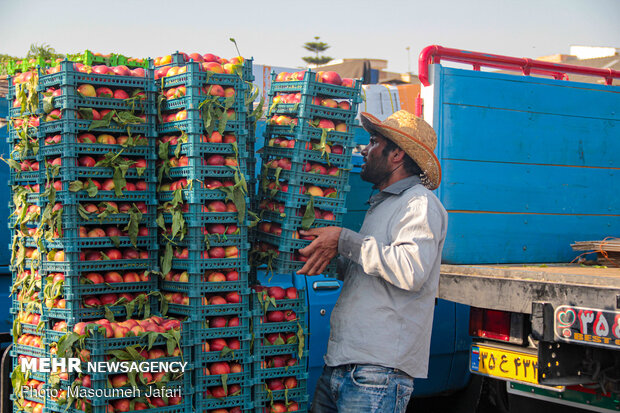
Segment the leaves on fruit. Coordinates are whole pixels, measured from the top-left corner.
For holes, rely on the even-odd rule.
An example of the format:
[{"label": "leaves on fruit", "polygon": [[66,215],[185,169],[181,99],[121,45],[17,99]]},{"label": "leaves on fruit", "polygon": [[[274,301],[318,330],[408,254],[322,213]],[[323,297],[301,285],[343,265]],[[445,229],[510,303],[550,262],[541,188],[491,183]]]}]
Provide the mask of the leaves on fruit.
[{"label": "leaves on fruit", "polygon": [[315,220],[314,197],[315,196],[310,195],[310,199],[306,207],[303,218],[302,219],[302,229],[307,230],[311,227]]}]

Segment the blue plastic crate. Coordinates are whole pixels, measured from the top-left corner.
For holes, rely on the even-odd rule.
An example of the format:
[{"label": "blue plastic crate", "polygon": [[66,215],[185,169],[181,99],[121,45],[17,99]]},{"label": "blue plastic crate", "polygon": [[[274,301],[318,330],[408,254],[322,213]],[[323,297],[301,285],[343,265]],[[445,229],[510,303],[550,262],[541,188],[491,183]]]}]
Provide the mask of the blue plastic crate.
[{"label": "blue plastic crate", "polygon": [[[282,311],[289,310],[293,310],[302,315],[307,312],[306,295],[306,289],[297,289],[298,298],[294,299],[284,299],[274,300],[266,295],[266,291],[260,292],[253,291],[252,296],[252,311],[254,316],[262,316],[267,311],[273,311],[278,310]],[[270,286],[264,286],[268,288]]]},{"label": "blue plastic crate", "polygon": [[[136,114],[147,113],[151,115],[155,115],[155,108],[152,99],[124,99],[119,99],[108,97],[85,97],[75,90],[71,88],[66,91],[68,93],[53,98],[52,105],[55,109],[72,110],[80,108],[107,109],[112,109],[122,111],[134,111]],[[42,112],[42,102],[40,102],[40,107]]]},{"label": "blue plastic crate", "polygon": [[[189,134],[188,143],[181,143],[180,149],[177,145],[170,145],[168,156],[173,157],[178,150],[179,156],[196,157],[204,157],[211,154],[234,155],[235,153],[232,143],[209,143],[201,142],[200,134],[195,133],[190,135]],[[248,151],[246,141],[248,136],[237,137],[237,143],[238,153],[252,153],[254,152]]]},{"label": "blue plastic crate", "polygon": [[94,73],[84,73],[73,69],[73,62],[66,61],[61,63],[61,71],[56,73],[39,76],[38,91],[46,91],[49,87],[60,86],[77,86],[81,84],[91,84],[96,87],[103,86],[132,89],[152,90],[150,87],[151,71],[145,70],[146,76],[141,77],[110,75],[102,75]]},{"label": "blue plastic crate", "polygon": [[308,246],[312,241],[309,240],[295,239],[290,235],[296,231],[290,230],[286,230],[282,229],[282,235],[278,236],[260,231],[256,231],[256,240],[260,242],[266,242],[273,245],[277,246],[279,251],[284,252],[295,252]]},{"label": "blue plastic crate", "polygon": [[[204,189],[198,188],[198,185],[193,185],[192,188],[186,188],[181,190],[181,194],[183,201],[192,204],[201,204],[215,200],[225,200],[226,194],[218,189]],[[174,196],[174,191],[160,191],[157,192],[157,196],[160,203],[172,201]]]},{"label": "blue plastic crate", "polygon": [[136,238],[136,245],[132,243],[129,237],[118,237],[118,243],[113,242],[110,237],[97,237],[75,238],[56,238],[51,242],[43,241],[47,249],[63,249],[68,252],[79,251],[92,248],[134,248],[156,250],[158,245],[157,238],[155,234],[155,229],[151,228],[152,235],[146,236],[140,236]]},{"label": "blue plastic crate", "polygon": [[[202,369],[197,369],[194,372],[193,384],[194,382],[194,390],[197,392],[203,392],[207,390],[207,388],[224,385],[222,375],[211,374],[209,375],[204,375]],[[244,371],[240,373],[231,373],[226,376],[226,385],[237,384],[243,384],[247,385],[250,376],[251,364],[243,364]]]},{"label": "blue plastic crate", "polygon": [[[190,211],[182,214],[188,228],[201,228],[211,224],[221,224],[225,225],[230,224],[241,225],[238,212],[202,212],[202,204],[192,204],[190,206]],[[163,219],[166,224],[172,224],[172,214],[168,213],[163,213]],[[212,236],[213,234],[208,238],[215,241],[219,238],[227,238],[230,236],[222,237]],[[246,198],[246,204],[250,201]]]},{"label": "blue plastic crate", "polygon": [[189,297],[189,305],[174,304],[170,303],[168,305],[168,314],[173,315],[180,315],[189,317],[193,321],[201,320],[206,317],[225,316],[238,316],[247,313],[249,297],[249,289],[239,291],[241,298],[241,303],[214,305],[203,304],[203,297]]},{"label": "blue plastic crate", "polygon": [[14,358],[20,355],[25,355],[33,357],[41,358],[45,358],[50,356],[49,349],[46,345],[42,348],[13,343],[12,353]]},{"label": "blue plastic crate", "polygon": [[[193,249],[206,249],[210,247],[216,247],[237,246],[243,248],[247,248],[249,239],[247,228],[243,227],[239,227],[239,234],[233,235],[227,235],[213,234],[203,235],[202,228],[189,226],[187,229],[188,233],[182,239],[178,236],[173,239],[174,245],[178,247],[185,247]],[[168,239],[161,237],[159,239],[161,244],[168,242]]]},{"label": "blue plastic crate", "polygon": [[161,88],[166,89],[171,87],[184,86],[201,86],[215,84],[225,86],[233,86],[238,92],[249,88],[250,86],[243,78],[236,74],[232,74],[208,72],[199,71],[199,67],[190,63],[186,72],[178,75],[165,77],[155,83],[161,86]]},{"label": "blue plastic crate", "polygon": [[40,266],[40,270],[44,272],[64,272],[73,271],[90,272],[128,270],[153,270],[155,267],[156,251],[150,251],[148,259],[129,259],[109,260],[87,261],[75,261],[56,262],[43,260]]},{"label": "blue plastic crate", "polygon": [[[25,109],[22,113],[21,108],[21,106],[16,107],[12,107],[12,104],[10,108],[9,106],[8,115],[9,118],[14,118],[24,116],[28,116],[37,115],[34,113],[32,113],[26,110]],[[11,103],[9,100],[9,104]]]},{"label": "blue plastic crate", "polygon": [[[194,165],[183,167],[174,167],[169,169],[168,178],[175,179],[185,178],[189,180],[197,180],[202,181],[208,179],[234,179],[236,173],[239,171],[245,175],[247,175],[247,166],[245,160],[245,158],[240,156],[238,163],[240,165],[234,167],[224,166],[210,166]],[[196,162],[201,161],[198,158]]]},{"label": "blue plastic crate", "polygon": [[276,377],[266,380],[277,379],[283,379],[289,377],[294,377],[297,381],[297,385],[296,387],[284,390],[279,390],[269,391],[264,379],[253,378],[253,387],[255,406],[258,404],[270,403],[271,401],[289,399],[287,400],[303,399],[304,394],[307,399],[307,384],[308,372],[302,372],[298,374],[288,374],[283,377]]},{"label": "blue plastic crate", "polygon": [[[77,133],[68,132],[63,134],[61,143],[42,146],[39,152],[41,156],[45,158],[57,156],[68,156],[89,155],[91,156],[104,155],[110,152],[118,153],[121,150],[123,150],[123,156],[132,157],[138,157],[150,160],[155,160],[156,158],[154,142],[155,138],[147,138],[147,144],[130,147],[124,147],[118,144],[104,144],[82,143],[77,143]],[[94,131],[95,136],[98,132]],[[126,135],[126,131],[122,134]]]},{"label": "blue plastic crate", "polygon": [[172,258],[172,268],[197,272],[203,272],[207,270],[210,270],[226,268],[242,268],[248,261],[247,250],[243,249],[239,249],[239,257],[235,258],[209,259],[204,259],[191,257],[192,252],[190,252],[190,259],[180,259]]},{"label": "blue plastic crate", "polygon": [[[270,355],[263,353],[261,357],[254,356],[252,366],[252,376],[255,383],[259,383],[267,379],[279,378],[295,376],[302,377],[307,374],[308,364],[308,351],[305,351],[300,359],[297,351],[290,354],[275,353]],[[274,357],[275,356],[289,356],[297,361],[297,364],[292,366],[278,367],[268,367],[265,360],[270,357]]]},{"label": "blue plastic crate", "polygon": [[[77,228],[84,225],[116,225],[123,226],[128,224],[130,220],[130,215],[126,213],[111,214],[104,218],[98,218],[98,213],[85,214],[88,218],[88,219],[77,213],[63,213],[62,218],[64,228]],[[154,226],[155,220],[155,213],[148,213],[142,215],[141,225],[151,228]]]},{"label": "blue plastic crate", "polygon": [[[263,221],[267,221],[279,223],[283,229],[289,229],[293,230],[302,228],[302,224],[303,216],[297,214],[298,210],[296,209],[285,207],[283,215],[278,212],[274,212],[264,209],[259,211],[259,215]],[[328,226],[342,226],[343,216],[346,212],[346,208],[339,211],[333,211],[335,219],[331,220],[315,218],[310,227],[312,228]]]},{"label": "blue plastic crate", "polygon": [[[163,101],[159,107],[159,109],[163,112],[173,111],[183,109],[189,110],[198,109],[200,104],[209,96],[204,94],[199,88],[193,87],[188,87],[187,94],[183,97],[172,99],[167,99]],[[245,113],[249,110],[245,104],[244,93],[236,93],[232,100],[229,109],[232,109],[236,112],[241,113]],[[224,108],[228,103],[227,98],[219,97],[217,102]]]},{"label": "blue plastic crate", "polygon": [[295,148],[286,148],[266,145],[262,151],[262,156],[268,156],[271,158],[289,158],[293,162],[301,163],[306,162],[314,162],[338,167],[344,169],[352,169],[352,153],[354,146],[347,146],[343,148],[343,154],[325,153],[319,150],[305,149],[309,142],[296,142]]},{"label": "blue plastic crate", "polygon": [[241,394],[234,396],[230,396],[220,399],[207,396],[205,391],[196,391],[194,395],[194,408],[196,412],[208,412],[217,409],[228,409],[234,407],[241,407],[243,412],[252,408],[252,387],[247,383],[243,383]]},{"label": "blue plastic crate", "polygon": [[[116,195],[114,190],[110,191],[106,191],[100,190],[96,195],[91,197],[86,190],[82,190],[74,192],[66,190],[56,192],[56,201],[65,204],[75,204],[78,202],[82,202],[95,203],[107,201],[122,202],[146,202],[153,198],[155,183],[147,183],[149,187],[154,187],[146,191],[123,191],[120,197]],[[27,198],[27,202],[36,202],[40,200],[44,201],[48,199],[38,194],[28,194]],[[63,182],[63,186],[68,188],[69,182]]]},{"label": "blue plastic crate", "polygon": [[337,99],[351,99],[358,103],[361,102],[361,95],[362,81],[356,78],[354,87],[339,86],[316,81],[316,73],[309,70],[305,73],[303,81],[291,81],[279,82],[275,81],[276,77],[275,72],[272,72],[272,79],[270,91],[272,93],[282,92],[283,93],[289,93],[300,92],[312,96],[320,96],[331,97]]},{"label": "blue plastic crate", "polygon": [[306,378],[298,379],[298,384],[296,388],[270,392],[262,384],[253,386],[253,398],[255,411],[259,411],[262,412],[264,408],[276,403],[280,403],[285,406],[292,403],[297,403],[298,411],[307,411],[308,404],[307,375],[306,373]]},{"label": "blue plastic crate", "polygon": [[[203,367],[208,363],[225,360],[249,360],[251,343],[250,324],[250,316],[248,311],[239,315],[232,315],[239,318],[239,326],[231,327],[212,328],[207,327],[208,322],[204,320],[193,321],[191,328],[195,351],[193,357],[195,368]],[[236,338],[240,340],[241,344],[241,348],[232,353],[217,351],[204,351],[203,347],[203,343],[218,338]]]},{"label": "blue plastic crate", "polygon": [[[63,296],[66,300],[80,300],[87,296],[102,294],[140,293],[155,291],[157,286],[157,279],[153,275],[149,281],[91,284],[80,284],[80,274],[75,274],[69,277],[65,276]],[[44,280],[43,286],[47,285]],[[45,273],[43,277],[48,276]]]},{"label": "blue plastic crate", "polygon": [[267,142],[270,137],[281,136],[292,137],[299,141],[306,142],[304,141],[321,140],[323,133],[325,133],[325,140],[337,144],[344,146],[349,146],[354,145],[354,134],[352,130],[345,132],[341,132],[314,127],[306,123],[303,123],[299,125],[292,126],[268,124],[267,124],[264,135]]},{"label": "blue plastic crate", "polygon": [[247,275],[241,278],[237,281],[211,282],[205,281],[200,281],[200,274],[189,275],[190,281],[186,282],[164,281],[161,282],[161,290],[166,291],[179,292],[184,293],[190,296],[198,296],[211,293],[225,293],[233,291],[245,291],[249,288]]},{"label": "blue plastic crate", "polygon": [[[258,262],[257,265],[262,264],[267,264],[265,271],[271,274],[290,274],[295,273],[305,265],[305,262],[295,260],[295,255],[292,253],[283,252],[269,262]],[[337,275],[336,266],[332,261],[322,273],[333,275]]]},{"label": "blue plastic crate", "polygon": [[[82,308],[81,300],[77,300],[67,301],[68,309],[62,309],[54,308],[48,309],[44,307],[43,312],[43,316],[47,318],[54,319],[65,320],[69,324],[70,322],[74,324],[77,322],[93,320],[105,318],[106,314],[111,314],[115,317],[127,317],[126,307],[124,305],[108,306],[106,310],[103,306],[94,308]],[[149,297],[150,307],[152,313],[158,311],[159,307],[158,301],[153,297]],[[145,313],[135,308],[130,317],[142,317]],[[51,339],[55,338],[55,334],[47,334],[46,339]]]},{"label": "blue plastic crate", "polygon": [[[98,330],[101,332],[94,332],[87,337],[84,342],[84,347],[90,350],[91,354],[91,358],[105,355],[114,350],[122,349],[138,345],[146,347],[150,344],[153,346],[165,346],[167,342],[166,337],[159,335],[151,344],[148,333],[136,337],[112,338],[106,338],[102,330]],[[189,323],[183,321],[182,326],[180,343],[183,351],[187,348],[192,345],[191,327]],[[48,340],[56,341],[66,333],[48,330]],[[66,323],[71,326],[78,322],[82,321],[71,320]],[[192,355],[188,355],[189,361],[191,362]],[[98,319],[105,317],[99,317]]]},{"label": "blue plastic crate", "polygon": [[[169,122],[157,125],[156,130],[158,135],[173,134],[183,131],[189,134],[194,133],[203,134],[205,130],[203,121],[198,116],[195,120],[185,120]],[[248,134],[248,130],[246,128],[246,124],[244,120],[228,120],[226,123],[223,133],[232,133],[236,136],[243,136]],[[216,121],[214,130],[218,130],[219,120]]]},{"label": "blue plastic crate", "polygon": [[[285,206],[298,209],[306,206],[310,200],[310,195],[302,194],[298,194],[299,190],[293,186],[289,185],[289,192],[278,191],[271,197],[271,191],[263,192],[259,184],[258,199],[271,199],[277,202],[281,202],[285,204]],[[346,201],[346,192],[340,192],[338,198],[322,197],[314,196],[314,207],[319,209],[331,211],[332,210],[340,210],[345,207]]]},{"label": "blue plastic crate", "polygon": [[[324,175],[317,173],[305,172],[301,172],[302,165],[297,163],[293,164],[293,170],[279,170],[278,179],[286,181],[291,185],[313,185],[325,188],[334,188],[339,192],[350,192],[350,186],[348,185],[349,179],[349,172],[346,170],[340,170],[338,175]],[[261,178],[267,177],[272,180],[275,180],[277,172],[276,168],[267,168],[264,161]]]},{"label": "blue plastic crate", "polygon": [[296,104],[290,104],[280,103],[273,105],[272,100],[270,98],[269,108],[271,109],[268,115],[270,116],[274,114],[284,114],[295,115],[295,117],[306,119],[312,119],[321,118],[333,120],[340,122],[344,122],[350,125],[354,124],[355,119],[357,115],[357,111],[337,108],[332,108],[319,105],[302,103]]},{"label": "blue plastic crate", "polygon": [[109,127],[101,127],[88,131],[92,121],[88,120],[79,120],[62,119],[48,122],[41,122],[38,131],[38,136],[43,137],[54,134],[68,134],[91,133],[95,134],[105,132],[126,135],[129,128],[132,135],[154,136],[154,125],[150,125],[149,122],[124,126],[119,125],[112,121]]},{"label": "blue plastic crate", "polygon": [[18,172],[13,169],[10,169],[9,185],[22,185],[29,184],[38,183],[42,180],[40,171],[26,171]]},{"label": "blue plastic crate", "polygon": [[[54,177],[61,180],[72,181],[79,179],[84,180],[88,178],[100,180],[101,179],[112,179],[114,175],[113,167],[84,167],[64,165],[59,168],[58,174]],[[154,182],[156,178],[154,161],[150,161],[152,165],[148,165],[141,173],[135,168],[129,168],[125,175],[125,179],[132,181],[135,180],[144,180]],[[76,160],[72,157],[62,157],[67,161]],[[45,172],[42,171],[41,175],[45,176]]]}]

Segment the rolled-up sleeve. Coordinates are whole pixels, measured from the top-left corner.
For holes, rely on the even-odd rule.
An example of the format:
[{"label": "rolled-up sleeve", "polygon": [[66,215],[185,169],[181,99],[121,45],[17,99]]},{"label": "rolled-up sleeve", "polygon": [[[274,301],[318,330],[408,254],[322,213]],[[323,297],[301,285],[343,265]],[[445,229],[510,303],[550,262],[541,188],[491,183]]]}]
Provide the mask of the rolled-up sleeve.
[{"label": "rolled-up sleeve", "polygon": [[441,214],[428,206],[428,199],[422,196],[413,198],[404,206],[405,210],[396,212],[395,216],[400,216],[399,220],[395,222],[386,217],[386,226],[389,221],[392,242],[388,244],[379,242],[375,237],[361,234],[345,229],[341,233],[338,247],[340,254],[354,262],[358,263],[366,274],[382,278],[393,285],[404,290],[417,291],[421,288],[428,277],[439,252],[438,246],[442,232],[442,221]]}]

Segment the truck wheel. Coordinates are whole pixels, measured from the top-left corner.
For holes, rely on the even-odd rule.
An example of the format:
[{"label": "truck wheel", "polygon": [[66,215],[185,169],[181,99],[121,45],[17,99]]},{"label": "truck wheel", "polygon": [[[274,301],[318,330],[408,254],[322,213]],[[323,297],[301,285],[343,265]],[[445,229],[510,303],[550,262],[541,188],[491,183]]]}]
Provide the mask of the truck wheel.
[{"label": "truck wheel", "polygon": [[503,413],[511,413],[509,399],[506,387],[506,382],[501,380],[492,379],[487,377],[482,377],[482,386],[480,400],[478,407],[477,412],[482,413],[492,412]]}]

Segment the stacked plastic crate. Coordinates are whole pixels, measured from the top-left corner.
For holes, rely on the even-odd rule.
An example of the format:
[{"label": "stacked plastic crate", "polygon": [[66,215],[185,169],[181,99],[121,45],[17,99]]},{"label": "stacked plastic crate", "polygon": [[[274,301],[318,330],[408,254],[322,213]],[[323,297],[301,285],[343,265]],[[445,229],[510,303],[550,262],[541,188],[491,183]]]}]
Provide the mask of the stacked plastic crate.
[{"label": "stacked plastic crate", "polygon": [[307,344],[307,314],[305,290],[292,287],[285,288],[278,286],[254,286],[252,305],[252,323],[253,343],[252,354],[253,364],[252,369],[254,412],[266,412],[307,411],[309,407],[307,391],[307,365],[308,361]]},{"label": "stacked plastic crate", "polygon": [[[156,269],[157,251],[155,181],[155,115],[152,76],[141,68],[132,70],[123,66],[112,68],[102,65],[90,67],[65,61],[39,76],[39,109],[41,120],[37,133],[38,143],[37,161],[40,166],[36,184],[25,191],[14,188],[23,203],[37,205],[40,216],[37,225],[23,241],[38,247],[41,290],[44,353],[39,356],[79,357],[83,362],[125,360],[140,361],[161,356],[181,361],[180,322],[150,315],[159,310],[157,279],[150,274]],[[146,382],[179,381],[171,372],[155,377],[129,375],[87,370],[84,364],[81,372],[51,372],[46,381],[45,407],[49,411],[63,412],[68,407],[77,411],[107,412],[113,409],[120,411],[138,403],[151,408],[174,405],[170,411],[181,411],[183,403],[189,403],[191,398],[127,398],[119,392],[104,396],[85,393],[86,388],[102,391],[110,386],[122,390],[139,381],[141,391],[146,392]],[[83,389],[73,395],[67,392],[69,388]]]},{"label": "stacked plastic crate", "polygon": [[[354,145],[352,130],[360,101],[361,82],[350,79],[343,80],[333,72],[326,74],[303,71],[294,73],[272,74],[272,84],[269,96],[265,145],[261,155],[262,163],[257,199],[260,221],[252,254],[254,262],[267,264],[268,271],[277,274],[289,274],[301,268],[305,258],[297,251],[310,243],[312,239],[301,234],[299,230],[332,225],[340,225],[344,214],[352,152]],[[253,299],[253,326],[254,346],[253,350],[254,402],[256,411],[292,411],[308,409],[307,383],[306,318],[305,289],[257,286]]]},{"label": "stacked plastic crate", "polygon": [[[257,238],[259,242],[254,247],[253,258],[268,265],[275,273],[289,273],[302,268],[304,259],[297,251],[312,242],[298,232],[303,229],[341,224],[345,209],[346,194],[349,190],[348,181],[354,143],[352,126],[356,124],[357,107],[360,101],[361,81],[349,79],[342,80],[334,71],[336,78],[323,78],[311,71],[291,73],[272,74],[272,84],[269,96],[268,117],[258,193],[259,211],[262,221],[258,227]],[[326,79],[334,83],[325,83]]]},{"label": "stacked plastic crate", "polygon": [[[40,373],[33,373],[28,376],[19,369],[18,364],[24,360],[36,360],[47,355],[42,327],[41,279],[39,273],[40,252],[32,237],[37,229],[40,221],[40,207],[32,200],[26,201],[27,194],[38,187],[39,178],[38,147],[36,128],[40,123],[36,114],[38,107],[38,95],[37,91],[38,77],[37,72],[23,72],[10,79],[8,96],[10,121],[8,127],[10,157],[7,161],[11,169],[9,183],[13,189],[9,208],[14,212],[10,219],[11,240],[12,300],[13,327],[12,332],[14,343],[11,355],[14,357],[12,374],[14,411],[27,410],[40,413],[44,407],[45,397],[35,394],[35,390],[47,382],[47,375]],[[31,388],[33,392],[25,392],[24,388]]]},{"label": "stacked plastic crate", "polygon": [[249,249],[247,208],[249,204],[247,181],[249,174],[248,160],[253,155],[249,151],[249,95],[251,91],[251,60],[236,60],[231,63],[224,63],[216,57],[174,54],[156,73],[157,82],[162,97],[159,102],[160,123],[157,127],[160,163],[158,172],[160,213],[157,220],[160,228],[160,265],[164,278],[160,289],[168,301],[168,313],[187,319],[192,324],[194,376],[194,407],[196,411],[246,411],[251,408],[249,304],[250,300],[248,255]]}]

